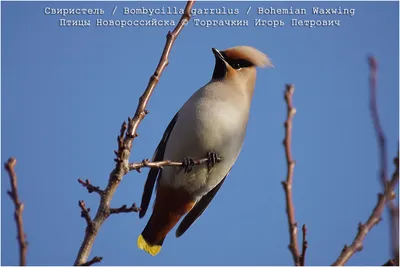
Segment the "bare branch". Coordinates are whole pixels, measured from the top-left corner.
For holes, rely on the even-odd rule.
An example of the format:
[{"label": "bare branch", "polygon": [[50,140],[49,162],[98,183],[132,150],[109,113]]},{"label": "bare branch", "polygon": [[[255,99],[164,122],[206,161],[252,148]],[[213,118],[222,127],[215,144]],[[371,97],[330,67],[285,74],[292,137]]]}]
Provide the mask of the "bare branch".
[{"label": "bare branch", "polygon": [[117,155],[115,168],[110,174],[109,181],[101,196],[100,204],[93,222],[92,232],[86,231],[85,236],[80,248],[76,259],[73,265],[79,265],[87,261],[93,245],[94,241],[101,226],[110,213],[110,202],[116,190],[124,175],[129,172],[129,159],[131,152],[133,140],[138,136],[137,131],[138,127],[148,112],[146,109],[148,102],[159,80],[161,75],[169,62],[169,56],[173,45],[177,37],[183,28],[191,18],[191,11],[194,1],[188,1],[186,5],[184,13],[173,31],[168,33],[166,43],[161,57],[157,67],[150,79],[148,85],[143,94],[139,99],[139,102],[135,114],[133,118],[128,118],[128,123],[123,122],[118,140],[118,150],[115,154]]},{"label": "bare branch", "polygon": [[78,266],[90,266],[96,263],[98,263],[102,261],[102,257],[97,257],[97,256],[95,257],[91,260],[80,265]]},{"label": "bare branch", "polygon": [[7,192],[13,202],[15,207],[14,216],[16,222],[17,228],[18,237],[17,237],[19,245],[20,257],[20,266],[25,266],[26,264],[27,243],[26,238],[26,234],[24,233],[22,213],[24,208],[24,204],[20,202],[18,194],[17,185],[17,176],[14,168],[17,162],[15,158],[10,158],[5,164],[5,168],[9,175],[11,187],[11,191]]},{"label": "bare branch", "polygon": [[370,109],[372,120],[376,134],[379,148],[380,156],[380,175],[381,181],[385,189],[387,180],[387,159],[386,144],[386,140],[384,132],[381,125],[377,107],[377,99],[376,95],[377,87],[376,89],[377,79],[377,63],[374,57],[370,56],[368,59],[370,68],[370,78],[369,76],[370,84]]},{"label": "bare branch", "polygon": [[305,263],[306,251],[308,247],[308,241],[306,239],[307,230],[307,226],[304,224],[302,228],[303,239],[302,240],[302,253],[300,259],[300,264],[301,266],[305,266]]},{"label": "bare branch", "polygon": [[[380,152],[380,176],[383,187],[383,193],[378,194],[378,201],[366,223],[364,224],[360,223],[359,225],[357,234],[354,240],[350,246],[346,245],[337,259],[332,265],[337,265],[342,266],[357,252],[362,250],[363,246],[363,241],[370,230],[381,221],[381,217],[387,202],[390,209],[393,205],[394,189],[398,181],[398,166],[397,169],[397,175],[393,175],[392,179],[388,183],[386,175],[386,150],[385,137],[380,122],[377,110],[376,97],[376,77],[377,65],[375,60],[373,57],[369,57],[370,71],[370,106],[372,119],[377,136]],[[398,249],[394,248],[393,249],[394,256],[398,259]],[[398,160],[394,162],[398,165]]]},{"label": "bare branch", "polygon": [[93,186],[90,182],[90,180],[86,179],[84,182],[82,179],[78,179],[78,182],[88,190],[88,193],[96,192],[97,193],[100,195],[104,192],[97,186]]},{"label": "bare branch", "polygon": [[291,252],[295,265],[298,266],[301,264],[299,248],[298,247],[297,233],[298,231],[297,227],[297,223],[295,219],[295,211],[294,207],[292,194],[293,174],[294,170],[295,162],[292,157],[291,148],[292,122],[294,115],[296,111],[292,103],[292,98],[294,91],[294,86],[289,84],[286,87],[285,95],[285,100],[287,104],[287,118],[285,122],[285,135],[284,144],[287,163],[287,176],[286,181],[281,181],[285,192],[286,200],[286,209],[288,220],[290,240],[289,249]]},{"label": "bare branch", "polygon": [[[387,199],[387,203],[391,220],[391,240],[393,256],[398,266],[399,261],[398,248],[398,228],[397,230],[398,222],[398,208],[394,203],[395,196],[394,187],[390,188],[388,185],[387,168],[387,157],[386,140],[385,136],[380,120],[378,112],[377,103],[377,64],[376,60],[372,55],[368,58],[370,69],[370,110],[373,123],[376,135],[380,153],[380,177],[384,193]],[[394,163],[395,163],[396,169],[394,175],[391,179],[398,179],[398,155]]]},{"label": "bare branch", "polygon": [[[381,221],[381,216],[385,207],[386,197],[382,194],[378,194],[378,201],[372,213],[365,224],[360,223],[358,227],[358,231],[356,236],[353,242],[350,246],[345,246],[337,260],[331,266],[342,266],[357,252],[361,251],[363,247],[363,241],[370,230]],[[390,186],[394,186],[396,182],[393,179],[390,183]]]},{"label": "bare branch", "polygon": [[110,208],[110,215],[113,214],[125,213],[138,212],[140,211],[140,208],[135,205],[137,204],[133,203],[131,207],[128,208],[127,205],[124,205],[119,208]]}]

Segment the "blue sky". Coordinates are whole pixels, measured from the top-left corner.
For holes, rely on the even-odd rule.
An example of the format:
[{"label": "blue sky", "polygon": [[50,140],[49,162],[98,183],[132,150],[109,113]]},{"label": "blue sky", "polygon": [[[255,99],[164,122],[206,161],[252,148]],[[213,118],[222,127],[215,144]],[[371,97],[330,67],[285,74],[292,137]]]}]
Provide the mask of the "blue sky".
[{"label": "blue sky", "polygon": [[[213,202],[199,220],[179,239],[170,233],[159,256],[152,257],[137,248],[136,241],[150,215],[140,220],[135,213],[112,216],[103,225],[94,245],[91,256],[104,256],[101,265],[292,265],[292,259],[287,246],[289,241],[282,184],[286,174],[286,163],[282,144],[286,111],[283,95],[285,83],[295,83],[294,105],[298,110],[294,120],[293,155],[296,161],[294,184],[294,199],[298,224],[308,224],[308,247],[306,265],[329,265],[336,259],[344,245],[352,242],[359,222],[367,219],[376,202],[381,186],[378,179],[378,150],[368,108],[368,72],[367,55],[371,53],[378,59],[379,114],[387,137],[390,174],[393,170],[392,159],[397,151],[398,128],[399,49],[398,2],[196,2],[194,8],[238,7],[240,14],[235,16],[194,16],[199,19],[248,19],[249,27],[195,27],[192,22],[182,31],[171,52],[170,61],[148,105],[150,113],[139,127],[139,136],[134,143],[131,161],[138,161],[151,156],[171,118],[191,94],[210,80],[214,65],[211,47],[222,49],[238,45],[251,45],[268,54],[276,68],[259,70],[245,144],[234,168]],[[135,112],[137,102],[157,64],[165,42],[165,34],[173,27],[95,27],[95,20],[101,16],[90,15],[70,16],[65,19],[91,19],[92,27],[58,27],[60,16],[44,14],[44,8],[102,8],[105,12],[102,19],[172,19],[177,22],[181,16],[135,16],[122,14],[123,7],[135,8],[184,7],[185,2],[2,2],[2,90],[1,101],[2,137],[1,156],[4,163],[10,155],[16,157],[20,197],[25,204],[24,219],[29,244],[28,265],[69,265],[73,263],[84,235],[85,222],[80,216],[78,200],[84,200],[94,215],[99,199],[97,195],[90,194],[76,182],[78,178],[88,178],[96,185],[104,187],[114,166],[113,153],[121,123]],[[1,265],[18,265],[18,251],[12,203],[6,193],[10,183],[2,169],[1,190]],[[349,261],[349,265],[381,265],[390,257],[388,218],[386,211],[382,222],[369,233],[365,241],[364,250]],[[114,207],[135,202],[139,204],[147,173],[146,169],[141,175],[133,171],[125,177],[112,202]],[[340,27],[301,28],[289,26],[292,18],[303,19],[340,19]],[[257,7],[306,8],[307,15],[259,15],[255,13]],[[313,6],[328,8],[346,7],[355,9],[355,16],[318,16],[310,14]],[[254,27],[253,22],[255,18],[283,20],[285,27]],[[114,16],[110,14],[116,5],[118,9]],[[250,14],[246,15],[248,6],[252,7]]]}]

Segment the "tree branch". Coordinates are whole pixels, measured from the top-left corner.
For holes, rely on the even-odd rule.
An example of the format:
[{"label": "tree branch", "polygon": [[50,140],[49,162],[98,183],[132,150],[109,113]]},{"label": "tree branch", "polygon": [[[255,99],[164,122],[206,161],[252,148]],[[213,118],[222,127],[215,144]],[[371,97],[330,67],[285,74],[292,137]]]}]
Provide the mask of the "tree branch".
[{"label": "tree branch", "polygon": [[[386,140],[385,136],[380,120],[378,112],[377,103],[377,64],[376,60],[373,56],[369,56],[368,60],[370,68],[370,110],[373,123],[376,135],[380,153],[380,177],[384,193],[387,199],[387,203],[391,220],[391,240],[393,257],[395,260],[395,264],[398,265],[399,263],[398,236],[398,232],[397,228],[398,224],[398,208],[394,203],[395,196],[394,187],[396,184],[391,188],[388,183],[387,168],[387,157]],[[391,179],[397,179],[398,183],[398,160],[399,156],[397,155],[394,162],[396,169]]]},{"label": "tree branch", "polygon": [[[370,230],[381,221],[381,216],[385,207],[386,199],[385,195],[380,193],[378,196],[378,202],[374,208],[372,213],[365,224],[359,223],[358,230],[357,234],[354,240],[350,246],[345,245],[340,255],[336,261],[331,266],[342,266],[357,252],[361,251],[363,247],[363,241]],[[392,187],[396,185],[397,181],[392,180],[389,182],[389,186]]]},{"label": "tree branch", "polygon": [[115,168],[110,174],[109,181],[101,196],[100,204],[93,222],[92,231],[86,231],[85,236],[80,248],[76,259],[73,265],[79,265],[87,261],[87,259],[91,251],[94,241],[101,226],[110,213],[110,202],[116,190],[124,175],[128,173],[129,169],[129,159],[131,152],[133,140],[138,136],[137,131],[138,127],[148,112],[146,109],[148,102],[159,80],[161,75],[169,62],[168,58],[170,54],[173,45],[177,37],[183,28],[191,18],[191,11],[194,1],[188,1],[186,5],[184,13],[176,27],[172,32],[168,32],[165,46],[161,58],[155,71],[149,81],[148,85],[143,94],[139,99],[139,102],[135,114],[133,118],[128,118],[128,125],[124,122],[121,128],[120,134],[118,137],[118,148]]},{"label": "tree branch", "polygon": [[292,157],[291,148],[292,122],[294,116],[297,110],[293,106],[292,102],[292,98],[294,91],[294,86],[289,84],[288,84],[284,95],[287,106],[287,118],[285,122],[285,138],[283,142],[284,144],[287,163],[287,174],[286,181],[281,181],[284,189],[286,198],[286,209],[288,220],[290,240],[289,249],[291,252],[294,262],[296,266],[300,266],[301,262],[301,257],[298,246],[297,234],[298,230],[297,227],[297,223],[295,219],[295,211],[292,194],[293,174],[294,170],[295,162]]},{"label": "tree branch", "polygon": [[[398,181],[398,166],[397,169],[397,175],[393,175],[392,179],[388,183],[386,175],[386,144],[383,130],[381,126],[377,110],[376,95],[376,79],[377,65],[375,60],[373,57],[369,57],[370,73],[370,105],[371,115],[377,137],[380,153],[380,178],[383,185],[383,193],[378,194],[378,201],[373,210],[372,213],[365,224],[359,223],[357,235],[350,246],[345,245],[340,255],[332,265],[343,265],[357,252],[362,250],[363,246],[363,241],[370,230],[381,221],[381,218],[386,202],[390,208],[393,203],[392,201],[394,197],[394,189]],[[393,248],[394,256],[398,259],[397,249]],[[397,237],[392,236],[392,239]]]},{"label": "tree branch", "polygon": [[17,228],[18,237],[17,237],[19,245],[20,259],[20,266],[25,266],[26,264],[27,245],[26,236],[24,232],[23,223],[22,213],[24,208],[24,204],[20,202],[18,194],[17,185],[17,177],[16,173],[14,169],[17,162],[15,158],[10,158],[5,164],[5,168],[9,175],[11,187],[11,191],[7,192],[13,202],[15,207],[14,216],[16,222]]}]

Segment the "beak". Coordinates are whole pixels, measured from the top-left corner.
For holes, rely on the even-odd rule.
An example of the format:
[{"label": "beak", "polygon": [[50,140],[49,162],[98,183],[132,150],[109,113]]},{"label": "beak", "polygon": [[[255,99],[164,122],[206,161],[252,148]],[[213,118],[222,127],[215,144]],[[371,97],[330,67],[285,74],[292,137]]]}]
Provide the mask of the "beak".
[{"label": "beak", "polygon": [[215,48],[212,48],[212,52],[214,53],[215,57],[221,59],[223,61],[225,61],[224,57],[221,53],[220,51]]}]

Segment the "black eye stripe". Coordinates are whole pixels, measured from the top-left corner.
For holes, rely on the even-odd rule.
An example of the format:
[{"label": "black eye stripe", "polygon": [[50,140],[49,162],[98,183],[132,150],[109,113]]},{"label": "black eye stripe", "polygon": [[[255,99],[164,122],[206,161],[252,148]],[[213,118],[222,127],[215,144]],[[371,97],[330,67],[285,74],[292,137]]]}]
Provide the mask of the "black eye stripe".
[{"label": "black eye stripe", "polygon": [[246,60],[240,59],[236,59],[238,60],[228,60],[228,63],[235,69],[237,69],[249,67],[253,66],[253,64]]},{"label": "black eye stripe", "polygon": [[255,65],[246,60],[242,59],[233,59],[228,57],[225,52],[221,51],[220,53],[232,68],[237,69],[249,67],[251,67]]}]

